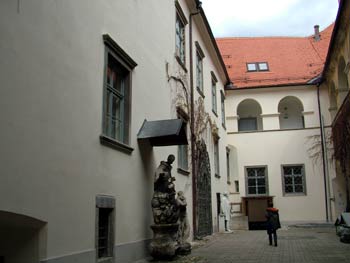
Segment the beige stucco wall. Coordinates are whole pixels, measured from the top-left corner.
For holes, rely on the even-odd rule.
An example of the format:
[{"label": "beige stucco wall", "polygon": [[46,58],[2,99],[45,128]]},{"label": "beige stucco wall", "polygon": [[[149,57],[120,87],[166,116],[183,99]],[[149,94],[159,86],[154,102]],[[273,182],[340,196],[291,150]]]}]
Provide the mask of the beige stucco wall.
[{"label": "beige stucco wall", "polygon": [[[26,1],[14,1],[6,0],[0,2],[0,53],[2,58],[0,64],[0,81],[2,87],[0,93],[0,118],[3,122],[1,131],[0,150],[1,159],[0,210],[26,215],[47,222],[45,248],[40,257],[46,259],[95,250],[95,197],[98,193],[116,197],[115,218],[115,246],[126,245],[152,238],[150,227],[152,221],[150,202],[152,196],[154,169],[171,153],[177,156],[177,147],[152,147],[138,143],[136,136],[144,120],[156,120],[176,118],[173,85],[167,79],[166,64],[170,64],[170,70],[176,71],[175,50],[175,6],[173,1],[128,1],[124,3],[111,2],[81,1],[67,2],[34,0]],[[132,104],[130,136],[130,145],[135,150],[129,155],[100,144],[99,137],[101,133],[102,118],[104,54],[103,34],[109,34],[138,65],[132,72]],[[213,49],[210,45],[201,44],[206,54],[204,68],[205,92],[210,91],[210,71],[214,71],[218,78],[218,90],[223,89],[224,81],[222,70],[218,68],[217,58],[212,63]],[[192,225],[192,177],[178,174],[176,163],[173,168],[177,191],[183,190],[187,198],[189,220]],[[220,172],[226,174],[225,151],[225,133],[217,121],[220,132]],[[213,194],[224,191],[226,181],[223,175],[221,181],[213,178]],[[194,29],[194,39],[202,43],[209,40],[200,36],[206,32]],[[213,163],[212,145],[208,135],[209,155]],[[184,1],[179,1],[188,17],[189,12]],[[204,101],[209,113],[210,99],[209,94]],[[188,25],[185,36],[188,42]]]}]

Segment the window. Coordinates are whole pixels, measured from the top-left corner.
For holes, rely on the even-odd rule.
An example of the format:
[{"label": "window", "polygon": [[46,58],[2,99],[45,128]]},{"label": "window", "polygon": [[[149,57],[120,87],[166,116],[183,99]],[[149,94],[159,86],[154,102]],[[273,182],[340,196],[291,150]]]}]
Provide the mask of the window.
[{"label": "window", "polygon": [[185,171],[188,171],[188,145],[179,145],[178,148],[178,168],[179,168]]},{"label": "window", "polygon": [[239,119],[238,124],[238,130],[241,131],[256,131],[257,129],[257,118],[253,118],[254,117],[250,118],[243,118]]},{"label": "window", "polygon": [[96,196],[97,222],[96,224],[97,228],[96,232],[97,236],[96,238],[97,254],[97,258],[106,260],[102,262],[114,262],[113,259],[114,251],[113,253],[114,241],[114,213],[115,201],[114,197],[106,196]]},{"label": "window", "polygon": [[223,91],[221,91],[221,115],[222,121],[222,125],[225,129],[225,96]]},{"label": "window", "polygon": [[247,195],[267,195],[268,193],[268,189],[267,172],[267,168],[266,166],[262,166],[260,167],[246,167],[246,171],[247,189]]},{"label": "window", "polygon": [[214,142],[214,165],[215,173],[215,177],[220,178],[219,161],[219,142],[220,141],[216,140]]},{"label": "window", "polygon": [[197,41],[196,44],[196,49],[197,47],[196,54],[196,85],[198,92],[202,95],[200,96],[204,97],[204,93],[203,76],[203,62],[204,54]]},{"label": "window", "polygon": [[231,184],[230,173],[230,150],[227,146],[226,149],[226,164],[227,168],[226,166],[227,170],[227,183],[230,184]]},{"label": "window", "polygon": [[304,165],[282,165],[282,171],[283,191],[285,195],[301,194],[304,195],[306,194],[306,187],[305,178]]},{"label": "window", "polygon": [[217,99],[216,86],[217,80],[213,72],[212,73],[212,110],[215,115],[217,115]]},{"label": "window", "polygon": [[178,2],[176,0],[176,11],[177,9],[176,16],[176,22],[175,26],[176,34],[175,39],[176,53],[176,57],[183,67],[185,67],[185,56],[186,58],[185,51],[185,27],[187,23],[187,21],[183,12]]},{"label": "window", "polygon": [[109,142],[113,142],[116,144],[121,143],[125,145],[129,144],[130,109],[131,103],[131,71],[137,64],[112,40],[109,35],[104,35],[105,49],[105,66],[104,89],[103,114],[103,136],[109,138]]},{"label": "window", "polygon": [[239,181],[237,180],[234,181],[235,187],[235,192],[239,193]]},{"label": "window", "polygon": [[247,71],[250,72],[265,71],[269,71],[268,63],[266,62],[252,62],[254,63],[249,63],[245,64],[247,65]]}]

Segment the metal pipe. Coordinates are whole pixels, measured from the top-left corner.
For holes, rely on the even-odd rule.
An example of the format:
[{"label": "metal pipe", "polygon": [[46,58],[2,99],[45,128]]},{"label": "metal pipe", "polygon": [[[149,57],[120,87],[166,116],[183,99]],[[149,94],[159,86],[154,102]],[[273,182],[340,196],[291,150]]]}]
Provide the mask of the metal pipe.
[{"label": "metal pipe", "polygon": [[318,105],[319,117],[320,127],[321,145],[322,153],[323,171],[324,183],[325,199],[326,219],[327,222],[329,222],[328,202],[328,197],[327,180],[326,163],[325,154],[324,135],[324,128],[321,111],[320,98],[320,84],[318,84],[317,87],[317,95]]},{"label": "metal pipe", "polygon": [[[197,185],[196,170],[195,149],[196,137],[194,133],[194,96],[193,73],[193,61],[192,28],[192,17],[200,13],[200,11],[197,12],[191,13],[189,17],[189,42],[190,64],[190,110],[191,110],[190,114],[191,122],[190,120],[191,140],[191,147],[192,181],[192,198],[193,220],[193,234],[195,238],[197,231]],[[198,7],[197,5],[197,11]]]}]

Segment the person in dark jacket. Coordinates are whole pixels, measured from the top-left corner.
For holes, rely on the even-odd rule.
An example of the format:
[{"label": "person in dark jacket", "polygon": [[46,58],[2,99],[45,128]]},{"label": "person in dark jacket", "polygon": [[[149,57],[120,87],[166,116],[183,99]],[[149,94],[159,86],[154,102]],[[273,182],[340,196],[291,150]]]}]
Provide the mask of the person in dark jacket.
[{"label": "person in dark jacket", "polygon": [[272,245],[272,237],[274,241],[274,245],[277,246],[277,229],[281,228],[279,217],[278,209],[273,207],[273,205],[271,202],[268,204],[268,208],[266,210],[266,216],[265,214],[267,221],[267,231],[269,238],[269,244]]}]

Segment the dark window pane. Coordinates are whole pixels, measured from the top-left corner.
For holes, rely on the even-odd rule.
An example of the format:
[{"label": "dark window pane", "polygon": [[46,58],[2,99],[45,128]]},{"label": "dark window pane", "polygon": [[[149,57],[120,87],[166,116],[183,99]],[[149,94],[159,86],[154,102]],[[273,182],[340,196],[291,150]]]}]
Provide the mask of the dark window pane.
[{"label": "dark window pane", "polygon": [[295,192],[298,193],[303,193],[304,192],[303,187],[303,185],[295,185]]},{"label": "dark window pane", "polygon": [[285,185],[285,192],[288,193],[292,193],[293,191],[293,187],[290,185]]},{"label": "dark window pane", "polygon": [[263,179],[257,179],[257,184],[260,186],[265,186],[265,178],[261,178]]},{"label": "dark window pane", "polygon": [[255,186],[256,184],[256,180],[254,179],[248,179],[248,186]]},{"label": "dark window pane", "polygon": [[258,194],[266,194],[266,188],[264,187],[260,187],[259,185],[258,190]]},{"label": "dark window pane", "polygon": [[248,194],[256,194],[256,188],[254,187],[248,187]]}]

